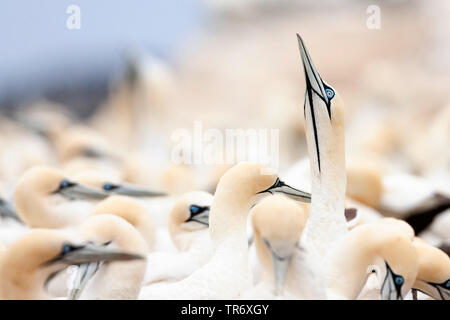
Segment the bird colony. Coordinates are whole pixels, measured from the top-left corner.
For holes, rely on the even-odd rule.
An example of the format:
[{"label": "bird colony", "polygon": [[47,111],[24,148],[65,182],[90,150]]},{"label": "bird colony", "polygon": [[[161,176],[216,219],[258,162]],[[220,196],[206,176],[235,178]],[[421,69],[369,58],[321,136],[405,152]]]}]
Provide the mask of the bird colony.
[{"label": "bird colony", "polygon": [[[164,115],[163,104],[171,82],[164,64],[152,61],[151,73],[147,64],[131,62],[125,77],[115,84],[108,99],[91,118],[79,122],[62,106],[43,102],[21,111],[14,117],[1,117],[0,134],[0,299],[389,299],[450,299],[450,274],[449,241],[450,233],[450,186],[417,175],[381,170],[374,160],[383,156],[396,128],[387,128],[370,142],[372,153],[358,160],[346,158],[346,136],[357,132],[346,130],[344,119],[345,105],[336,88],[322,78],[302,38],[298,36],[299,64],[290,66],[304,76],[306,90],[293,117],[304,125],[301,137],[293,137],[294,144],[306,139],[305,157],[299,158],[283,171],[275,172],[261,163],[240,162],[229,165],[210,165],[207,170],[188,165],[159,161],[169,147],[163,144],[166,127],[160,116],[176,117],[176,112]],[[433,132],[422,134],[436,137],[449,136],[449,108],[433,119]],[[143,104],[150,96],[155,106],[149,115]],[[447,175],[449,167],[437,165],[437,157],[428,160]],[[438,152],[448,159],[449,150],[447,145]],[[131,112],[129,100],[135,101]],[[427,154],[421,154],[415,159],[423,159]],[[279,105],[276,112],[284,114]],[[145,86],[152,83],[152,91]]]}]

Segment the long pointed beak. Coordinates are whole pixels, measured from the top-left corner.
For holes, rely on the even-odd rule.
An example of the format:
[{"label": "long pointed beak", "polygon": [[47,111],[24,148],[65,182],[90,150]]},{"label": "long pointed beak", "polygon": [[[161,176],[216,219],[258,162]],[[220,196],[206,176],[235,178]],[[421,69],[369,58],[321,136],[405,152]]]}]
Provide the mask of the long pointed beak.
[{"label": "long pointed beak", "polygon": [[23,223],[21,219],[19,217],[16,212],[13,208],[10,203],[0,198],[0,217],[10,218],[14,219],[19,222]]},{"label": "long pointed beak", "polygon": [[210,209],[208,208],[206,209],[200,213],[190,217],[187,221],[193,221],[209,226],[209,217]]},{"label": "long pointed beak", "polygon": [[145,257],[141,255],[118,250],[109,248],[105,246],[101,246],[89,244],[82,248],[73,252],[70,256],[66,257],[65,262],[73,265],[77,265],[94,262],[101,262],[124,261],[140,259],[145,259]]},{"label": "long pointed beak", "polygon": [[58,193],[62,194],[70,199],[87,199],[85,200],[94,199],[100,200],[109,196],[109,194],[103,190],[90,187],[77,183],[72,186],[59,190]]},{"label": "long pointed beak", "polygon": [[264,241],[269,250],[271,255],[275,281],[275,292],[278,296],[281,292],[285,282],[288,269],[290,260],[290,256],[284,257],[279,256],[271,247],[269,242],[265,238]]},{"label": "long pointed beak", "polygon": [[95,262],[130,261],[128,260],[145,259],[145,257],[141,255],[110,248],[104,245],[95,245],[90,243],[85,245],[76,247],[77,246],[72,246],[76,249],[68,253],[62,254],[47,262],[43,264],[44,266],[49,265],[56,263],[63,263],[67,265],[80,265]]},{"label": "long pointed beak", "polygon": [[302,39],[298,33],[297,37],[301,56],[304,68],[305,76],[306,83],[307,89],[311,89],[315,91],[317,95],[321,96],[327,104],[329,102],[328,98],[326,94],[322,79],[321,78],[311,59],[304,43]]},{"label": "long pointed beak", "polygon": [[285,195],[295,200],[304,202],[309,203],[311,202],[311,194],[297,189],[288,185],[279,179],[277,177],[277,179],[273,185],[267,189],[260,192],[259,193],[259,194],[268,192],[272,194],[276,193],[280,193]]},{"label": "long pointed beak", "polygon": [[112,193],[129,196],[134,197],[158,197],[167,196],[167,193],[149,190],[135,185],[129,184],[121,184],[115,188],[111,190]]}]

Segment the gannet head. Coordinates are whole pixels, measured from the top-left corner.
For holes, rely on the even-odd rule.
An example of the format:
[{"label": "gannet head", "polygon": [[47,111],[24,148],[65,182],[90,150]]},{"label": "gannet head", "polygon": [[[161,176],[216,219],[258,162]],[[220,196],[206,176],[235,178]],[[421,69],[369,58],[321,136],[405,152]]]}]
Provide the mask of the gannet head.
[{"label": "gannet head", "polygon": [[67,161],[76,157],[83,157],[93,159],[102,159],[114,156],[114,152],[112,148],[100,134],[90,128],[80,125],[75,125],[68,128],[66,128],[58,138],[55,145],[59,157],[62,162]]},{"label": "gannet head", "polygon": [[388,300],[401,300],[411,288],[418,271],[418,256],[413,244],[410,232],[406,226],[394,221],[364,224],[353,229],[346,236],[336,244],[336,248],[332,250],[325,265],[329,290],[349,299],[355,299],[364,287],[370,272],[374,273],[377,285],[380,290],[381,299]]},{"label": "gannet head", "polygon": [[194,191],[182,195],[176,202],[169,215],[169,231],[173,242],[179,250],[183,251],[189,248],[196,235],[197,231],[206,230],[209,225],[209,214],[213,196],[209,193],[201,191]]},{"label": "gannet head", "polygon": [[[139,232],[129,223],[123,219],[114,215],[107,214],[93,216],[87,219],[80,227],[77,235],[82,241],[86,241],[95,246],[102,246],[104,251],[109,252],[119,252],[123,255],[123,259],[114,259],[121,260],[114,263],[108,263],[107,259],[93,263],[84,264],[79,267],[75,276],[73,286],[69,294],[69,299],[77,299],[88,286],[93,288],[95,294],[99,295],[103,298],[114,299],[118,299],[122,297],[133,298],[137,298],[146,270],[146,255],[148,251],[148,247],[145,241]],[[103,277],[93,278],[97,273],[102,273]],[[91,284],[91,279],[96,281]]]},{"label": "gannet head", "polygon": [[222,176],[216,189],[210,213],[210,233],[212,238],[216,239],[225,237],[232,232],[241,232],[236,223],[245,227],[246,223],[240,224],[240,222],[247,219],[248,210],[262,197],[271,194],[280,193],[297,200],[309,202],[311,197],[309,193],[296,189],[286,184],[279,179],[277,174],[271,172],[268,167],[262,164],[255,163],[241,162],[230,169]]},{"label": "gannet head", "polygon": [[69,265],[77,265],[102,261],[126,260],[135,259],[136,257],[126,252],[122,252],[117,250],[106,250],[103,244],[98,246],[91,243],[82,242],[75,240],[73,236],[66,232],[55,230],[36,229],[25,235],[13,244],[4,252],[3,257],[0,262],[0,297],[7,299],[32,299],[49,298],[45,291],[46,284],[58,273]]},{"label": "gannet head", "polygon": [[273,274],[275,282],[275,290],[278,294],[283,286],[289,266],[290,260],[307,220],[307,215],[300,204],[281,195],[273,195],[275,196],[266,197],[251,210],[251,216],[254,233],[255,245],[259,258],[265,267]]},{"label": "gannet head", "polygon": [[413,288],[417,289],[438,300],[450,300],[450,259],[448,255],[441,250],[426,243],[422,240],[416,237],[413,242],[419,257],[419,269]]},{"label": "gannet head", "polygon": [[380,236],[378,241],[374,241],[374,251],[377,257],[376,263],[379,267],[374,269],[381,285],[380,293],[383,300],[401,300],[408,292],[412,287],[418,271],[418,255],[413,245],[410,235],[406,232],[404,227],[392,224],[381,223],[376,225],[376,229],[371,232],[378,232]]},{"label": "gannet head", "polygon": [[400,230],[412,240],[414,239],[415,235],[414,229],[408,223],[403,220],[395,218],[389,217],[385,218],[383,218],[377,222],[397,227],[399,231]]},{"label": "gannet head", "polygon": [[36,228],[40,227],[55,228],[63,227],[70,223],[74,223],[80,219],[69,212],[57,212],[53,207],[62,203],[68,203],[73,200],[98,200],[106,198],[109,195],[104,191],[82,185],[76,181],[69,178],[60,170],[48,167],[33,167],[24,173],[16,184],[14,192],[14,202],[19,216],[28,226]]},{"label": "gannet head", "polygon": [[[306,87],[304,109],[305,119],[305,123],[309,153],[315,160],[315,164],[311,169],[319,175],[325,168],[326,159],[333,159],[335,163],[337,159],[344,160],[344,124],[343,103],[337,91],[323,80],[320,76],[312,61],[304,43],[301,37],[297,34],[298,41],[305,74]],[[339,164],[333,163],[328,163],[332,166]],[[345,173],[339,172],[345,175]]]},{"label": "gannet head", "polygon": [[150,215],[144,207],[137,201],[129,197],[124,196],[114,195],[98,203],[94,208],[90,216],[109,214],[121,217],[128,222],[139,231],[141,235],[145,240],[149,249],[153,247],[155,239],[155,228]]},{"label": "gannet head", "polygon": [[136,185],[120,182],[118,178],[113,176],[109,174],[103,173],[96,170],[86,170],[74,176],[76,180],[86,185],[101,189],[111,194],[115,194],[134,197],[155,197],[166,196],[167,194],[163,192],[153,191]]}]

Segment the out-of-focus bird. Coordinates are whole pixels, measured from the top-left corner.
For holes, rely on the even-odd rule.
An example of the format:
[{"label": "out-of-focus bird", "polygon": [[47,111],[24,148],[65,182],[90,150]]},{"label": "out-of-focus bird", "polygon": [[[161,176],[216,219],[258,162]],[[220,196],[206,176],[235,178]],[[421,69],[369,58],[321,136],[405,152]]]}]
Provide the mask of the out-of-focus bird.
[{"label": "out-of-focus bird", "polygon": [[178,281],[188,276],[203,265],[209,261],[212,253],[212,247],[208,229],[209,223],[209,212],[213,196],[207,192],[195,191],[182,195],[176,202],[170,213],[169,222],[169,230],[171,239],[179,252],[174,252],[160,251],[149,254],[147,272],[145,284],[166,282],[171,282]]},{"label": "out-of-focus bird", "polygon": [[58,228],[69,227],[81,223],[89,214],[93,205],[92,200],[97,201],[106,198],[109,194],[101,190],[83,185],[65,175],[62,171],[48,167],[34,167],[24,173],[15,186],[14,195],[14,203],[18,214],[21,220],[27,225],[32,228]]},{"label": "out-of-focus bird", "polygon": [[243,293],[242,299],[274,299],[278,298],[289,299],[326,299],[325,286],[323,282],[323,276],[317,274],[315,266],[305,250],[299,246],[300,237],[307,220],[308,215],[300,204],[281,195],[275,195],[264,199],[255,206],[251,212],[252,223],[254,230],[254,240],[259,259],[267,272],[265,279],[258,285]]},{"label": "out-of-focus bird", "polygon": [[109,248],[103,243],[95,245],[91,243],[77,241],[70,233],[56,230],[49,230],[39,229],[31,232],[25,235],[4,251],[3,256],[0,260],[0,297],[3,299],[48,299],[53,298],[46,291],[46,284],[53,278],[55,274],[63,270],[69,265],[76,265],[103,262],[110,262],[118,260],[125,260],[136,259],[136,255],[126,252]]},{"label": "out-of-focus bird", "polygon": [[181,281],[162,287],[144,287],[140,294],[140,299],[151,299],[155,298],[166,299],[215,299],[236,297],[244,291],[250,288],[252,283],[248,262],[247,215],[251,206],[255,203],[256,199],[268,193],[283,193],[298,200],[309,201],[310,195],[285,184],[263,164],[239,163],[224,174],[220,180],[211,206],[209,220],[209,230],[214,252],[209,262],[185,279]]},{"label": "out-of-focus bird", "polygon": [[377,285],[380,289],[378,293],[380,298],[386,300],[396,300],[403,299],[411,288],[417,276],[419,265],[418,256],[409,232],[405,232],[406,228],[399,226],[397,222],[390,223],[376,223],[360,226],[352,230],[341,240],[330,254],[325,270],[327,285],[328,297],[335,299],[356,299],[363,289],[371,272],[375,272]]},{"label": "out-of-focus bird", "polygon": [[88,218],[80,227],[76,234],[81,241],[91,243],[98,246],[102,246],[104,251],[109,252],[113,252],[116,258],[114,263],[109,263],[107,259],[94,261],[79,265],[78,269],[73,279],[69,295],[69,299],[137,299],[145,275],[146,267],[146,256],[148,249],[146,242],[138,231],[133,226],[123,219],[112,215],[99,215]]}]

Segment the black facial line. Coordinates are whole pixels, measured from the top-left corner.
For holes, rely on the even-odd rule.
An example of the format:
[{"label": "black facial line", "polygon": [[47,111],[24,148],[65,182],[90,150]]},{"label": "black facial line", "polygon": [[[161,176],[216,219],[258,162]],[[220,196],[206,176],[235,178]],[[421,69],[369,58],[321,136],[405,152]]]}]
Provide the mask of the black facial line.
[{"label": "black facial line", "polygon": [[61,182],[66,179],[62,179],[58,187],[55,191],[52,192],[52,194],[60,193],[63,190],[77,185],[77,183],[67,180],[66,180],[68,183],[68,185],[64,186],[61,185]]},{"label": "black facial line", "polygon": [[193,205],[199,208],[200,210],[196,213],[192,213],[190,210],[190,219],[204,212],[205,211],[210,209],[210,207],[208,206],[203,206]]},{"label": "black facial line", "polygon": [[264,190],[257,193],[257,194],[261,194],[266,192],[270,192],[268,193],[273,194],[271,191],[271,189],[272,189],[279,186],[285,185],[284,182],[283,182],[279,180],[281,179],[277,178],[274,184],[268,188]]},{"label": "black facial line", "polygon": [[[311,115],[312,119],[314,136],[315,143],[316,147],[316,151],[318,162],[318,167],[320,173],[321,171],[320,151],[319,148],[318,137],[316,124],[312,97],[312,88],[310,85],[308,77],[307,79],[307,94],[309,101]],[[306,112],[305,115],[306,117]]]},{"label": "black facial line", "polygon": [[[438,283],[428,282],[426,283],[434,287],[437,291],[442,300],[446,300],[442,292],[442,290],[450,290],[450,289],[445,286],[445,284],[450,280],[447,280],[442,283]],[[425,294],[429,295],[426,293],[425,293]]]},{"label": "black facial line", "polygon": [[[306,57],[308,61],[308,63],[311,68],[314,78],[317,83],[321,82],[324,89],[326,88],[330,89],[322,80],[319,73],[317,71],[319,78],[318,80],[315,73],[312,69],[312,65],[313,65],[309,56],[309,54],[306,50],[306,48],[302,40],[301,40]],[[323,96],[316,91],[314,89],[311,85],[307,75],[306,66],[304,65],[305,78],[307,79],[307,87],[309,83],[309,85],[314,92],[323,100],[326,105],[330,120],[331,120],[330,100],[327,102]]]},{"label": "black facial line", "polygon": [[[112,191],[120,187],[120,185],[115,184],[106,182],[106,183],[103,184],[102,189],[106,191]],[[105,189],[104,187],[105,185],[108,185],[112,188],[108,189]]]},{"label": "black facial line", "polygon": [[275,252],[271,247],[270,242],[265,238],[263,239],[265,244],[268,248],[269,249],[273,256],[275,256],[278,260],[283,261],[289,259],[286,257],[281,257],[275,253]]},{"label": "black facial line", "polygon": [[[386,266],[387,270],[387,275],[386,273],[385,281],[388,277],[388,276],[390,272],[393,276],[393,278],[394,278],[399,275],[393,272],[394,271],[390,268],[389,264],[385,261]],[[401,285],[397,285],[394,280],[394,285],[396,290],[397,296],[397,298],[402,298],[401,295],[401,288],[403,284]],[[389,285],[390,287],[390,282]]]}]

